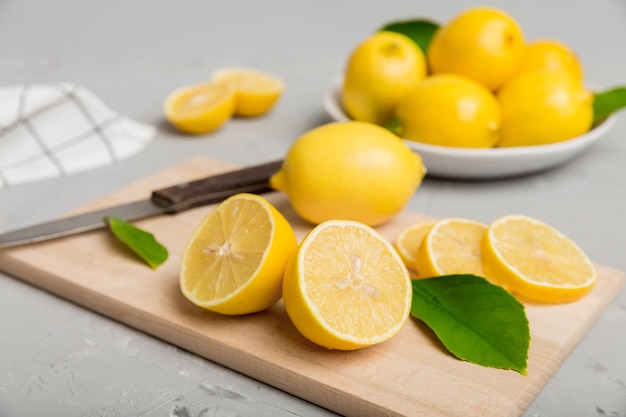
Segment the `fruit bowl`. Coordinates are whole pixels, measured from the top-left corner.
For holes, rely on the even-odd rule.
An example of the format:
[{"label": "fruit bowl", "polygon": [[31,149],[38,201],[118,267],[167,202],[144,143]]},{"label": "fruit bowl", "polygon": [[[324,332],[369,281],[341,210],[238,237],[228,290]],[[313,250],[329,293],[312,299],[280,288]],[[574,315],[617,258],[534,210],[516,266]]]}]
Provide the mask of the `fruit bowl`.
[{"label": "fruit bowl", "polygon": [[[462,179],[492,179],[523,175],[541,171],[558,166],[574,158],[608,133],[615,123],[614,114],[585,134],[569,140],[553,144],[534,146],[484,149],[456,148],[430,145],[408,140],[404,140],[409,147],[421,156],[428,171],[428,176]],[[328,115],[335,121],[346,121],[350,119],[344,110],[340,98],[341,81],[336,81],[327,91],[323,98],[323,106]]]}]

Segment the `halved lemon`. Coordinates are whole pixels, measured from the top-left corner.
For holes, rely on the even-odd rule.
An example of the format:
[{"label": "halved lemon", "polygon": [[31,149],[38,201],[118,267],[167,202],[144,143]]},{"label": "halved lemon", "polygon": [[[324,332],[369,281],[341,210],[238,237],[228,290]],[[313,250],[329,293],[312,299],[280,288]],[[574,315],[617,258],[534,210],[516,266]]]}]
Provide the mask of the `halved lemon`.
[{"label": "halved lemon", "polygon": [[394,246],[407,267],[414,272],[419,273],[416,266],[418,249],[427,233],[434,223],[434,221],[426,221],[412,224],[400,231],[394,242]]},{"label": "halved lemon", "polygon": [[212,80],[223,81],[228,81],[234,84],[236,93],[235,115],[243,117],[255,117],[266,113],[273,107],[283,93],[284,88],[284,84],[282,80],[272,75],[255,70],[242,68],[224,68],[214,72],[212,76]]},{"label": "halved lemon", "polygon": [[209,83],[183,87],[172,92],[167,98],[164,105],[164,112],[167,119],[176,127],[185,133],[198,134],[206,133],[216,130],[233,116],[235,109],[235,89],[233,84],[228,82],[212,82]]},{"label": "halved lemon", "polygon": [[370,227],[360,222],[340,220],[329,220],[318,225],[302,240],[285,273],[283,284],[283,301],[287,312],[295,327],[310,341],[330,349],[353,350],[380,343],[390,338],[400,330],[408,318],[411,304],[412,290],[409,274],[401,259],[391,244]]},{"label": "halved lemon", "polygon": [[580,298],[589,292],[597,282],[597,272],[586,254],[571,240],[553,227],[538,220],[522,215],[506,215],[492,222],[482,240],[482,255],[485,269],[494,280],[509,290],[531,300],[552,303],[570,302]]},{"label": "halved lemon", "polygon": [[268,308],[280,299],[282,291],[282,278],[287,263],[297,247],[297,240],[291,227],[285,218],[264,198],[258,195],[242,193],[228,198],[218,205],[203,219],[190,238],[182,255],[180,278],[180,287],[185,297],[198,306],[219,313],[232,315],[253,313]]},{"label": "halved lemon", "polygon": [[485,277],[482,265],[480,243],[482,237],[486,230],[486,225],[473,220],[461,218],[445,218],[436,221],[428,231],[417,251],[416,267],[422,277],[429,277],[453,274],[472,274]]}]

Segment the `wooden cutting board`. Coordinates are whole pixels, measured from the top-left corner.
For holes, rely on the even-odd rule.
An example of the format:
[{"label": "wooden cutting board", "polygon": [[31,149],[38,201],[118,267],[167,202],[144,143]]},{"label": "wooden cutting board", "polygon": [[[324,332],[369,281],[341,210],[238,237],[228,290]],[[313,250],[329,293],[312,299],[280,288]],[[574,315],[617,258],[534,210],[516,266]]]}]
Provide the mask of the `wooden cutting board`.
[{"label": "wooden cutting board", "polygon": [[[211,207],[201,207],[184,213],[141,220],[137,225],[154,233],[170,250],[170,259],[155,272],[139,261],[104,230],[33,245],[0,250],[0,269],[23,280],[180,347],[346,416],[518,416],[523,412],[562,362],[586,333],[619,291],[624,281],[624,273],[598,264],[599,282],[589,295],[574,303],[562,305],[526,305],[531,331],[528,377],[515,372],[482,367],[458,360],[448,353],[430,330],[412,318],[399,334],[383,344],[352,352],[331,351],[314,345],[303,338],[290,322],[280,302],[265,312],[241,317],[227,317],[204,311],[187,301],[178,289],[178,271],[182,250],[192,231]],[[198,157],[108,195],[78,210],[86,211],[148,197],[150,190],[235,168],[231,163],[203,157]],[[289,219],[300,239],[310,228],[292,210],[285,194],[270,193],[267,198]],[[403,227],[427,217],[417,213],[403,212],[391,222],[377,229],[391,241]]]}]

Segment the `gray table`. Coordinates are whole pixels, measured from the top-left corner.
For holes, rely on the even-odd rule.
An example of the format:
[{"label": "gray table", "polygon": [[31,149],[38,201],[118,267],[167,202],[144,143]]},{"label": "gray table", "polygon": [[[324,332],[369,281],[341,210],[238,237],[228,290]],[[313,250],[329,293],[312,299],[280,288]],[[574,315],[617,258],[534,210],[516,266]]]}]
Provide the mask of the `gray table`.
[{"label": "gray table", "polygon": [[[201,153],[246,165],[280,157],[300,133],[328,121],[320,101],[331,80],[341,72],[348,52],[365,36],[387,21],[423,15],[441,22],[474,2],[380,1],[214,1],[110,0],[106,2],[69,0],[1,0],[0,5],[0,84],[67,81],[88,87],[119,113],[158,127],[157,137],[142,153],[116,165],[58,179],[0,190],[0,231],[50,219],[139,178]],[[103,317],[0,273],[0,416],[190,416],[205,415],[321,416],[335,414]],[[463,216],[487,222],[502,214],[517,212],[543,219],[573,238],[597,262],[626,271],[626,227],[622,218],[626,208],[626,123],[619,119],[611,133],[582,156],[560,168],[532,176],[496,181],[464,182],[427,178],[408,208],[436,216]],[[626,292],[622,292],[529,407],[523,416],[626,416]],[[551,37],[561,39],[578,51],[588,76],[600,89],[626,83],[626,4],[623,0],[518,2],[492,1],[518,18],[528,39]],[[216,134],[190,138],[176,133],[164,123],[161,111],[162,100],[173,88],[205,79],[212,70],[227,65],[248,66],[278,74],[289,86],[277,108],[268,117],[252,120],[235,120]]]}]

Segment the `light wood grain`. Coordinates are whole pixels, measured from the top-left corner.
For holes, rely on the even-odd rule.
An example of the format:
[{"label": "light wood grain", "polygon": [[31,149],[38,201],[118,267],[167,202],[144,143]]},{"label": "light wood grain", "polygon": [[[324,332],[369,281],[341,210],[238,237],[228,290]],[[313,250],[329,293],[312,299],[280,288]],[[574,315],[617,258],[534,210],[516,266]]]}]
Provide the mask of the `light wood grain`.
[{"label": "light wood grain", "polygon": [[[178,268],[183,247],[195,227],[211,207],[202,207],[172,216],[162,216],[140,221],[139,226],[152,232],[170,249],[170,258],[160,269],[153,271],[140,262],[105,231],[97,231],[39,244],[0,250],[0,269],[16,277],[159,338],[344,415],[353,416],[519,416],[562,362],[595,322],[623,285],[623,272],[597,264],[600,279],[593,291],[581,301],[563,305],[525,305],[531,328],[528,377],[509,371],[486,368],[458,360],[450,355],[426,326],[412,318],[397,336],[380,345],[353,352],[332,351],[315,346],[303,338],[291,324],[280,302],[265,312],[241,317],[226,317],[201,310],[185,300],[178,287]],[[142,180],[77,210],[84,211],[147,197],[150,190],[234,168],[233,164],[209,158],[199,157]],[[285,195],[272,192],[266,197],[289,219],[300,239],[311,228],[293,212]],[[377,229],[391,241],[407,224],[428,218],[418,213],[403,212],[391,222]]]}]

